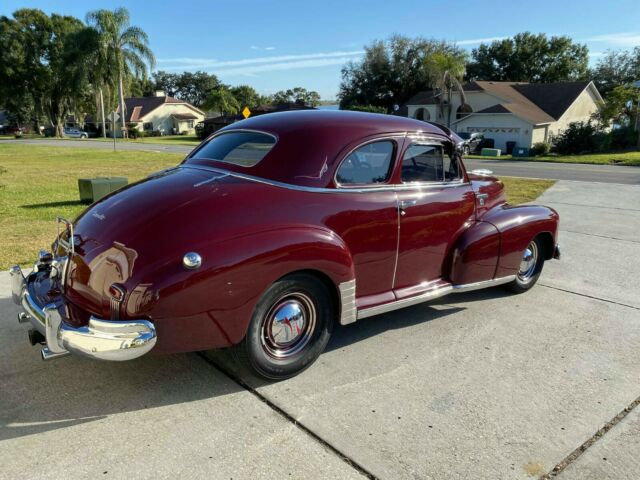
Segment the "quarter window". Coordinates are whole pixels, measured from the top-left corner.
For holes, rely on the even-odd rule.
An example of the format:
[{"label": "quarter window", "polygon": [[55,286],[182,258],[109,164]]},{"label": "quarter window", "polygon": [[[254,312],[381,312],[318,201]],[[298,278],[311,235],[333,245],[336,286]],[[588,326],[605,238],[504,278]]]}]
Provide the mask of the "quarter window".
[{"label": "quarter window", "polygon": [[336,174],[336,181],[342,185],[352,185],[377,184],[386,182],[390,178],[394,147],[394,142],[390,141],[379,141],[370,143],[359,148],[350,153],[344,160],[340,166]]}]

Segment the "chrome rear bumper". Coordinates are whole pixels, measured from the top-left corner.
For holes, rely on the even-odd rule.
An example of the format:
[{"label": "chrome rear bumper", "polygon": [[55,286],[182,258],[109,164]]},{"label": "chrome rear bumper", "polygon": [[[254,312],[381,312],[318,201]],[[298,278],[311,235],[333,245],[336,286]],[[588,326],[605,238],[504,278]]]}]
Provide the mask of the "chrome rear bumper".
[{"label": "chrome rear bumper", "polygon": [[88,325],[77,328],[68,323],[66,314],[60,314],[67,311],[66,305],[59,306],[55,304],[39,305],[29,292],[29,282],[33,280],[34,272],[26,277],[18,265],[10,268],[13,301],[22,307],[23,311],[18,316],[19,323],[30,321],[34,328],[44,336],[46,345],[42,350],[42,358],[46,360],[66,355],[71,353],[86,357],[104,360],[117,361],[131,360],[147,353],[154,347],[157,339],[155,326],[147,320],[135,320],[117,321],[105,320],[91,316]]}]

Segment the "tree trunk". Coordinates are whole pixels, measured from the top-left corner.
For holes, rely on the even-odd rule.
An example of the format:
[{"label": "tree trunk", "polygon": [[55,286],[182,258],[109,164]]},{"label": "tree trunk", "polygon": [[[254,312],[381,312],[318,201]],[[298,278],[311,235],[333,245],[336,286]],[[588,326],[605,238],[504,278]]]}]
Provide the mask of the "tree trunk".
[{"label": "tree trunk", "polygon": [[118,90],[120,106],[120,116],[122,128],[121,133],[122,131],[122,137],[125,138],[127,137],[126,130],[126,120],[124,96],[122,75],[120,72],[119,77]]},{"label": "tree trunk", "polygon": [[102,123],[102,130],[103,138],[107,139],[106,138],[106,132],[105,115],[104,102],[102,86],[99,90],[100,100],[101,117]]}]

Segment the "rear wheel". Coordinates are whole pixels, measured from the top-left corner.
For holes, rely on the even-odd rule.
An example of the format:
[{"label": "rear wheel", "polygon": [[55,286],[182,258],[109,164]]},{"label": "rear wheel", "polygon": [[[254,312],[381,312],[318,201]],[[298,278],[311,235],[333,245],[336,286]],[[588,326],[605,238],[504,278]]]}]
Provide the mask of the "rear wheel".
[{"label": "rear wheel", "polygon": [[335,313],[335,309],[328,289],[322,281],[314,276],[303,274],[294,274],[277,281],[266,291],[256,307],[244,340],[234,348],[237,359],[256,374],[267,379],[276,380],[286,379],[299,373],[308,367],[315,361],[325,348],[331,335]]},{"label": "rear wheel", "polygon": [[545,255],[544,246],[540,239],[535,238],[528,245],[524,252],[520,263],[519,270],[514,281],[506,285],[509,290],[515,293],[522,293],[528,290],[535,285],[542,271]]}]

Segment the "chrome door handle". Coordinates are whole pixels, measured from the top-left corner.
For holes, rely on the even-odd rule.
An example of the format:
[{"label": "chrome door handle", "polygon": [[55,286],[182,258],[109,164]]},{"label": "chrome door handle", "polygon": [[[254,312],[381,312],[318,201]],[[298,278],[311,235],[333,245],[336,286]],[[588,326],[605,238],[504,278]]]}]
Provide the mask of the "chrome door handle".
[{"label": "chrome door handle", "polygon": [[407,208],[407,207],[416,205],[417,204],[417,200],[415,199],[411,200],[401,200],[399,203],[401,209]]},{"label": "chrome door handle", "polygon": [[409,207],[417,204],[417,200],[413,199],[414,200],[403,200],[399,201],[399,207],[398,209],[401,216],[407,215],[405,209]]}]

